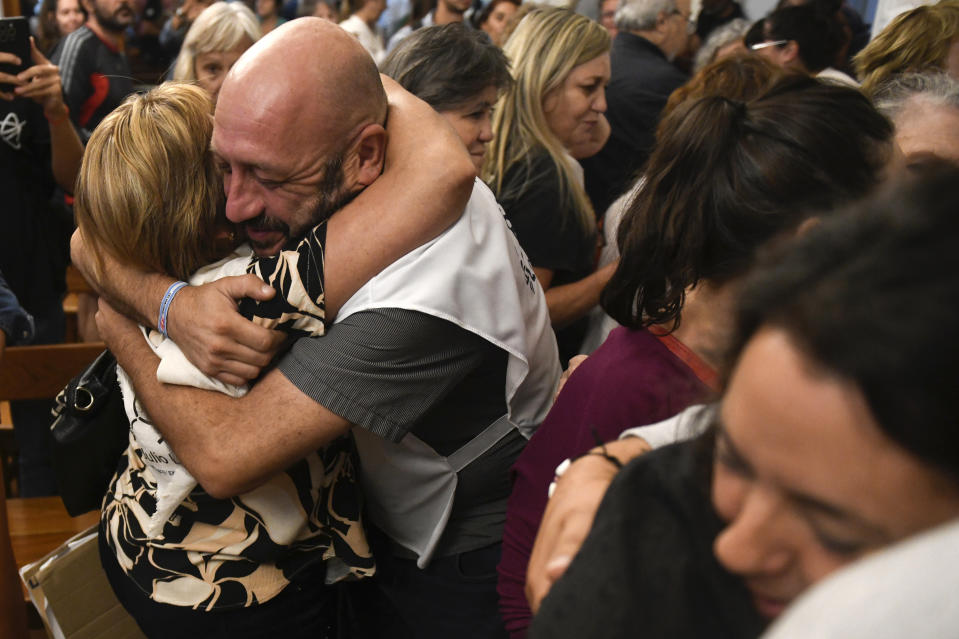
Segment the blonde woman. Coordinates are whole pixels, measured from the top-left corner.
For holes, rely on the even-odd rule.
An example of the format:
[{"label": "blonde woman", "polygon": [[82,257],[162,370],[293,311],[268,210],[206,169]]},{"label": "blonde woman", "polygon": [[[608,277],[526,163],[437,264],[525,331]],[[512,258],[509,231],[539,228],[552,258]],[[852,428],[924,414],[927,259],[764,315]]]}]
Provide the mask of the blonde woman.
[{"label": "blonde woman", "polygon": [[538,8],[529,12],[511,35],[504,48],[516,82],[500,99],[494,111],[493,138],[482,173],[501,203],[520,242],[529,257],[536,276],[544,290],[563,363],[577,353],[585,333],[585,315],[597,303],[600,291],[615,269],[615,263],[594,272],[597,245],[596,220],[582,183],[582,170],[576,159],[594,155],[604,144],[609,132],[606,116],[605,88],[610,76],[610,38],[603,26],[565,8]]},{"label": "blonde woman", "polygon": [[934,5],[924,5],[898,15],[854,58],[853,62],[863,91],[871,96],[883,82],[901,73],[912,72],[943,71],[959,80],[959,3],[955,0],[943,0]]},{"label": "blonde woman", "polygon": [[227,73],[243,52],[261,37],[261,30],[259,21],[250,9],[241,2],[220,2],[211,5],[201,13],[189,29],[173,69],[172,80],[196,83],[210,94],[215,105],[221,84]]}]

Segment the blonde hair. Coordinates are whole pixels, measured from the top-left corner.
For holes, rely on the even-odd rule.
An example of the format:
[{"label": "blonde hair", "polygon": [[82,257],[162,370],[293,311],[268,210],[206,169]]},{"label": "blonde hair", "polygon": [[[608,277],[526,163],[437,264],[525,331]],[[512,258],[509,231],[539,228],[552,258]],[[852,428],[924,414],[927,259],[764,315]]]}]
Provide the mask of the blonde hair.
[{"label": "blonde hair", "polygon": [[196,57],[205,53],[230,51],[241,45],[244,40],[249,40],[251,45],[262,36],[259,21],[252,11],[241,2],[226,2],[220,1],[212,4],[204,10],[194,22],[187,33],[173,69],[173,81],[195,82],[197,78],[195,68]]},{"label": "blonde hair", "polygon": [[879,86],[894,75],[906,72],[920,72],[943,69],[950,47],[959,36],[959,3],[955,0],[944,0],[934,5],[924,5],[898,15],[854,58],[854,64],[862,85],[862,90],[871,96]]},{"label": "blonde hair", "polygon": [[548,94],[561,86],[574,68],[608,52],[610,47],[610,38],[607,31],[598,23],[564,8],[535,8],[525,16],[503,47],[511,66],[515,84],[500,98],[495,108],[492,126],[494,136],[483,169],[483,177],[499,197],[506,199],[527,189],[528,184],[515,185],[516,192],[503,193],[503,180],[508,171],[520,162],[530,164],[537,151],[546,150],[559,176],[561,201],[567,203],[564,209],[573,210],[584,230],[591,231],[595,228],[595,217],[587,196],[566,160],[568,154],[561,142],[548,126],[543,104]]},{"label": "blonde hair", "polygon": [[[222,185],[209,149],[213,125],[212,116],[213,105],[209,95],[199,87],[181,83],[166,83],[142,95],[132,95],[97,126],[85,150],[75,196],[75,216],[85,241],[98,256],[102,249],[122,263],[152,271],[161,271],[179,279],[186,279],[199,267],[221,256],[216,248],[217,220],[223,197]],[[103,259],[96,259],[95,268],[102,273]]]}]

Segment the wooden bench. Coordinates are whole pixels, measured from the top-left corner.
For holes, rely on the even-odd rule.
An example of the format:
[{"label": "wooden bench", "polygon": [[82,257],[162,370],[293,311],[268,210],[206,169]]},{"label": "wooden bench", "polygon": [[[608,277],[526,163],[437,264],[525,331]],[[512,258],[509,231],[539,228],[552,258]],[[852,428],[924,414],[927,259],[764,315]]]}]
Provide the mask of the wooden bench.
[{"label": "wooden bench", "polygon": [[0,362],[0,456],[9,496],[15,494],[11,489],[15,478],[17,448],[13,434],[13,426],[9,406],[9,401],[45,399],[53,400],[67,383],[90,363],[106,348],[102,342],[92,343],[63,344],[11,347],[6,348]]}]

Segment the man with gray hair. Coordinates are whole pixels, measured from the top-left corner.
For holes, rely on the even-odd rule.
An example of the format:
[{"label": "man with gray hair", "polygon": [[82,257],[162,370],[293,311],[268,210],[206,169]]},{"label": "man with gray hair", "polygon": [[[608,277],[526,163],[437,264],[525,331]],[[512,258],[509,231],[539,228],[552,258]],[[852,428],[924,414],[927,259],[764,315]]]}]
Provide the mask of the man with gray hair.
[{"label": "man with gray hair", "polygon": [[615,18],[618,33],[613,42],[611,53],[612,72],[606,95],[608,108],[606,115],[611,127],[611,135],[606,145],[597,155],[583,161],[586,189],[597,215],[602,215],[611,203],[628,188],[651,151],[660,114],[671,92],[686,82],[687,76],[670,62],[686,49],[695,24],[690,14],[690,0],[624,0],[617,11]]}]

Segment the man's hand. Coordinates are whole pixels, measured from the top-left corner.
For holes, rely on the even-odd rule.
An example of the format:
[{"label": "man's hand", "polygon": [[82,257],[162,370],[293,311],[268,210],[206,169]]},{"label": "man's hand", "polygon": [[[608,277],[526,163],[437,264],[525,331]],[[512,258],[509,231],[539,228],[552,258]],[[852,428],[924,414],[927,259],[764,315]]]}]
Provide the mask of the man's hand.
[{"label": "man's hand", "polygon": [[258,326],[238,314],[236,300],[247,297],[262,301],[272,298],[275,291],[252,274],[225,278],[197,287],[185,287],[175,297],[169,309],[169,334],[191,362],[205,374],[228,384],[241,385],[257,377],[263,367],[269,364],[285,337],[283,333]]},{"label": "man's hand", "polygon": [[[234,277],[227,277],[199,287],[185,287],[176,294],[168,313],[168,332],[189,360],[205,374],[228,384],[241,385],[257,377],[263,367],[269,364],[285,337],[282,333],[258,326],[238,314],[236,300],[247,297],[262,301],[273,298],[275,291],[252,274]],[[173,279],[163,275],[146,273],[128,265],[120,263],[107,254],[99,255],[104,260],[103,277],[93,267],[94,253],[86,247],[79,229],[71,240],[72,261],[100,295],[110,301],[112,307],[148,326],[156,325],[160,299]]]},{"label": "man's hand", "polygon": [[[574,461],[557,481],[555,490],[548,503],[535,540],[527,571],[526,586],[527,599],[534,614],[554,583],[561,577],[582,545],[592,525],[596,512],[609,485],[617,473],[617,468],[608,460],[598,455],[587,454]],[[631,437],[623,440],[606,444],[606,452],[624,463],[651,449],[645,441],[637,437]]]}]

